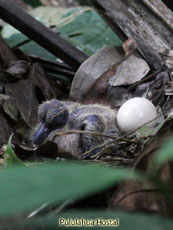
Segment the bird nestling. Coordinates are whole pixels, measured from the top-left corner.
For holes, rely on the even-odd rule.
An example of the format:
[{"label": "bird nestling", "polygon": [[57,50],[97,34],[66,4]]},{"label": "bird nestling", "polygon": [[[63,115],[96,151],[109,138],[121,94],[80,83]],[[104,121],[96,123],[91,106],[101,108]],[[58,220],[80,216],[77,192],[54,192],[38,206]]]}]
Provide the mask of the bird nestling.
[{"label": "bird nestling", "polygon": [[[77,130],[87,131],[107,134],[114,135],[118,136],[118,130],[115,123],[116,115],[116,111],[107,106],[96,104],[81,105],[81,104],[74,102],[65,101],[61,101],[53,99],[44,103],[39,107],[38,112],[38,117],[40,124],[34,135],[33,139],[33,143],[38,146],[45,142],[47,140],[51,140],[55,135],[55,133],[64,131]],[[100,151],[99,145],[110,141],[110,139],[100,136],[92,134],[84,133],[72,133],[72,134],[60,136],[56,136],[54,140],[57,143],[59,151],[65,153],[69,153],[74,156],[79,157],[83,153],[93,149],[92,153],[96,153]]]}]

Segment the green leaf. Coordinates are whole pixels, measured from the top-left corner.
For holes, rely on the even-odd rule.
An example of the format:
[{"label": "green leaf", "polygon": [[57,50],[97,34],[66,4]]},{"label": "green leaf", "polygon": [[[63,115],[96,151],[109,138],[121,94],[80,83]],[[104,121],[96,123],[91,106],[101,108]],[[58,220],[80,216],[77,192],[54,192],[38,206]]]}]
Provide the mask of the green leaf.
[{"label": "green leaf", "polygon": [[16,155],[13,150],[11,144],[13,134],[12,134],[9,139],[7,146],[4,152],[4,164],[6,167],[17,166],[26,166]]},{"label": "green leaf", "polygon": [[[113,45],[118,45],[118,46],[122,44],[120,40],[111,29],[105,22],[92,8],[86,7],[79,7],[66,9],[62,8],[48,7],[40,7],[31,11],[30,14],[38,20],[44,24],[49,27],[54,26],[57,33],[58,33],[64,38],[78,48],[82,50],[89,55],[91,55],[104,46]],[[2,30],[1,34],[6,41],[10,47],[16,46],[28,54],[34,54],[43,58],[46,58],[50,60],[57,61],[57,57],[56,57],[32,41],[15,29],[9,25],[6,25]]]},{"label": "green leaf", "polygon": [[59,28],[58,30],[63,37],[74,45],[82,50],[89,55],[91,55],[104,46],[111,45],[117,45],[117,46],[121,45],[121,41],[119,39],[103,20],[100,17],[96,12],[88,8],[88,10],[74,19],[74,20],[67,24]]},{"label": "green leaf", "polygon": [[139,174],[135,173],[130,170],[126,169],[115,169],[109,168],[105,166],[96,165],[80,164],[71,163],[67,162],[68,163],[64,163],[52,164],[43,166],[27,167],[9,168],[0,172],[0,182],[1,186],[0,193],[0,215],[11,214],[22,212],[32,208],[36,208],[41,205],[47,202],[55,202],[60,203],[65,201],[69,199],[75,200],[95,193],[99,191],[103,190],[121,181],[128,179],[142,180],[143,176]]}]

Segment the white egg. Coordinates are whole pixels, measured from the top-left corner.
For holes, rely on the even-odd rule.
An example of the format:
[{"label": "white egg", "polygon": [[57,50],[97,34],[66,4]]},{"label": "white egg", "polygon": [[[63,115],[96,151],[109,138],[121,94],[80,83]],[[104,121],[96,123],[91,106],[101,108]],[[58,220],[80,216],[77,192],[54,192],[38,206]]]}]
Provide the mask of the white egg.
[{"label": "white egg", "polygon": [[154,126],[156,122],[151,120],[156,119],[157,115],[157,112],[155,106],[148,100],[144,98],[139,97],[135,97],[135,98],[130,99],[123,104],[120,108],[117,114],[117,124],[119,128],[122,133],[129,133],[134,131],[143,125],[151,121],[153,121],[151,123],[147,124],[148,126],[153,127]]}]

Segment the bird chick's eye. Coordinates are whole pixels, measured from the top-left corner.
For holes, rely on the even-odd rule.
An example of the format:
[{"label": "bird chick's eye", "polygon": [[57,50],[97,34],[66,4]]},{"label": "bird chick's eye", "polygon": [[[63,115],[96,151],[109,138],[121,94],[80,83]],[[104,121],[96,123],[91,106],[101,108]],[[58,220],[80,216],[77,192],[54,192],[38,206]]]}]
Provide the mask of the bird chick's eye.
[{"label": "bird chick's eye", "polygon": [[41,122],[46,122],[47,118],[47,115],[48,111],[52,110],[50,111],[52,111],[52,116],[56,116],[58,112],[62,109],[63,106],[61,102],[55,99],[52,100],[47,102],[45,102],[39,107],[38,112],[38,117]]},{"label": "bird chick's eye", "polygon": [[81,124],[80,129],[82,131],[84,131],[86,127],[86,124]]},{"label": "bird chick's eye", "polygon": [[55,110],[49,110],[46,117],[46,124],[49,128],[53,130],[54,129],[61,128],[65,126],[68,120],[69,116],[68,110],[67,109],[63,109],[61,110],[57,109]]}]

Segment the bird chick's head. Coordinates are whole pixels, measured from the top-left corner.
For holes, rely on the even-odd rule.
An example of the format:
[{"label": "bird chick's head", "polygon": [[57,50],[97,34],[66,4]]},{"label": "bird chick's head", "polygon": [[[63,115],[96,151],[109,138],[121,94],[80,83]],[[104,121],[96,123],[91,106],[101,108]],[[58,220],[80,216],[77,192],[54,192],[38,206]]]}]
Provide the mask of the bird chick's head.
[{"label": "bird chick's head", "polygon": [[69,117],[69,113],[68,111],[60,101],[55,100],[51,100],[43,104],[39,107],[38,114],[38,119],[39,119],[41,123],[34,135],[33,142],[36,145],[41,145],[45,140],[51,132],[57,129],[62,128],[66,125],[67,122]]}]

